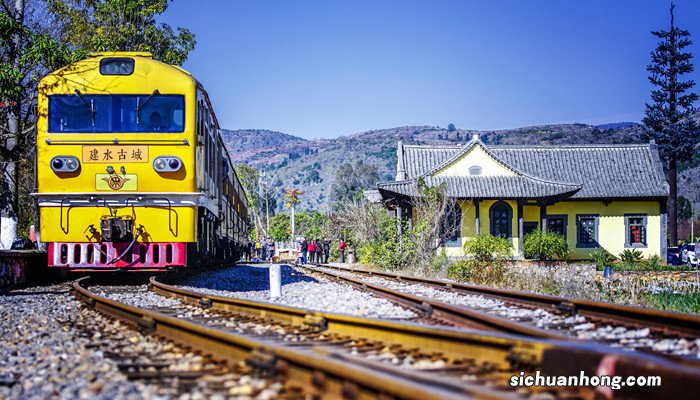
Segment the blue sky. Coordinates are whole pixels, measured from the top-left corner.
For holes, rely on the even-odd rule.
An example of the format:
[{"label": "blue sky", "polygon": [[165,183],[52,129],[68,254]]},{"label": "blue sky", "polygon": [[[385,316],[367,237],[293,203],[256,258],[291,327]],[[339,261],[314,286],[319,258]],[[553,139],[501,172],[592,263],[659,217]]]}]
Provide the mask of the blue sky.
[{"label": "blue sky", "polygon": [[[307,138],[335,137],[368,130],[410,125],[446,126],[452,122],[459,128],[485,130],[564,122],[602,123],[641,120],[651,87],[645,69],[656,41],[649,31],[669,27],[668,0],[584,1],[482,1],[296,0],[175,0],[160,19],[174,27],[184,26],[196,34],[197,46],[183,66],[202,82],[208,90],[221,125],[226,129],[260,128],[280,131]],[[677,0],[676,5],[676,25],[691,32],[696,70],[691,77],[700,82],[700,0]]]}]

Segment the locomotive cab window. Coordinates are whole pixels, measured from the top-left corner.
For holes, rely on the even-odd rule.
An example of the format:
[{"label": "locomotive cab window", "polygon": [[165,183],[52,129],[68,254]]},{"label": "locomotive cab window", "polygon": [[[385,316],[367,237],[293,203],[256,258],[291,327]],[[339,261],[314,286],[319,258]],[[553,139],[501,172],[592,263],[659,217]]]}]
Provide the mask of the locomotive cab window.
[{"label": "locomotive cab window", "polygon": [[162,95],[157,92],[147,95],[86,95],[76,90],[76,94],[64,95],[49,95],[49,132],[56,133],[109,133],[120,132],[124,133],[135,132],[184,132],[184,95]]}]

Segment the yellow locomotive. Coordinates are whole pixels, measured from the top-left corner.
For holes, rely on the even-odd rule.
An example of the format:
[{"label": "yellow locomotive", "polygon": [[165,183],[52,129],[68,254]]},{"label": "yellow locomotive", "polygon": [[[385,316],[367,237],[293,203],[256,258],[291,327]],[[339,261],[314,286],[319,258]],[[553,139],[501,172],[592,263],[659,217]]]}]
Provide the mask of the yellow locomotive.
[{"label": "yellow locomotive", "polygon": [[49,266],[83,270],[168,270],[188,265],[238,260],[248,236],[246,196],[219,133],[219,126],[207,94],[202,85],[185,70],[152,59],[150,53],[134,52],[99,53],[47,75],[40,82],[38,100],[37,147],[38,200],[40,211],[41,241],[48,243]]}]

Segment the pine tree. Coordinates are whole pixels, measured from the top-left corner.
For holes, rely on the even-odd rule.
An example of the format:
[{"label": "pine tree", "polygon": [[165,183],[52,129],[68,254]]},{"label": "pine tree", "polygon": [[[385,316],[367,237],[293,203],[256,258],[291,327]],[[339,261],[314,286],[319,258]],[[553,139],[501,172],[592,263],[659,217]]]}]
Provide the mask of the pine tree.
[{"label": "pine tree", "polygon": [[645,116],[642,122],[646,125],[645,140],[654,139],[658,147],[661,158],[667,163],[670,192],[668,202],[668,219],[669,239],[672,244],[677,243],[677,162],[686,160],[692,157],[694,148],[698,143],[698,125],[691,115],[698,110],[692,105],[698,98],[697,94],[688,91],[696,84],[693,80],[681,80],[682,75],[693,73],[692,54],[682,50],[691,44],[689,32],[674,26],[674,3],[670,6],[671,21],[670,30],[651,31],[653,35],[659,38],[658,46],[651,54],[652,63],[647,66],[650,81],[656,88],[651,92],[652,104],[646,104]]}]

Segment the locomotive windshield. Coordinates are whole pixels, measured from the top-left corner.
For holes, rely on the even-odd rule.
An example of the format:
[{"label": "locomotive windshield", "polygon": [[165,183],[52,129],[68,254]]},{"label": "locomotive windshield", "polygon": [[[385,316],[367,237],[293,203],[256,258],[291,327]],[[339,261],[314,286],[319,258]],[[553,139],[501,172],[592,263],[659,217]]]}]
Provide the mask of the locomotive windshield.
[{"label": "locomotive windshield", "polygon": [[49,132],[62,133],[119,133],[142,132],[184,132],[184,95],[161,95],[156,90],[153,94],[141,95],[86,95],[77,91],[73,94],[49,95]]}]

